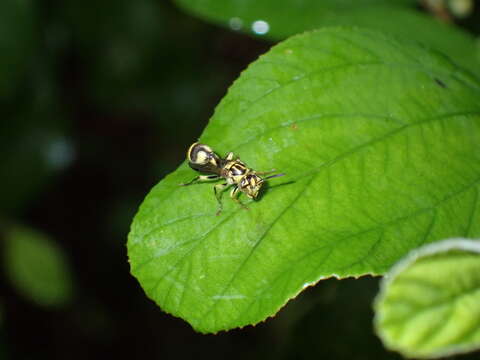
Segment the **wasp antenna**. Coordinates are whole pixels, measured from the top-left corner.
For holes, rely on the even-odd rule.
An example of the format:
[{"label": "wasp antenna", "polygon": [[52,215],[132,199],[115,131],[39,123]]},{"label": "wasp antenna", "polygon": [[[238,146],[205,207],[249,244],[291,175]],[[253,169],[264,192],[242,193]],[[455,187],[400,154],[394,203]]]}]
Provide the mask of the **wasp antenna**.
[{"label": "wasp antenna", "polygon": [[283,176],[286,174],[283,173],[279,173],[281,174],[277,174],[266,177],[265,179],[269,179]]}]

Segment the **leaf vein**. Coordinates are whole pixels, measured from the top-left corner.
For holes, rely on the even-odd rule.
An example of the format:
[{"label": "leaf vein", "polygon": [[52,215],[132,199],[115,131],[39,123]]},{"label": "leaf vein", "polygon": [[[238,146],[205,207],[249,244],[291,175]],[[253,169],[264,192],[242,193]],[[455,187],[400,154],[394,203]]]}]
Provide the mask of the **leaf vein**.
[{"label": "leaf vein", "polygon": [[381,142],[403,131],[429,122],[441,120],[456,116],[475,115],[480,115],[480,111],[472,111],[470,112],[460,112],[445,114],[437,116],[424,119],[414,123],[404,125],[384,134],[383,135],[368,141],[348,150],[329,161],[320,165],[321,166],[316,167],[311,170],[300,175],[302,177],[313,173],[317,173],[325,167],[330,166],[347,157],[361,150],[379,142]]}]

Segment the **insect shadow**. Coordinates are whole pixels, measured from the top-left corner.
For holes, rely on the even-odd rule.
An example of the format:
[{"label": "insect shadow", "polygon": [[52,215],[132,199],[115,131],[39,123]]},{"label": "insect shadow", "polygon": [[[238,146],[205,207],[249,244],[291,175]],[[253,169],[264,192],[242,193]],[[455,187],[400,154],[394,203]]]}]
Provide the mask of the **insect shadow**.
[{"label": "insect shadow", "polygon": [[260,201],[267,192],[279,187],[290,185],[296,183],[295,179],[281,183],[277,183],[273,185],[270,184],[270,182],[265,182],[264,185],[257,198]]}]

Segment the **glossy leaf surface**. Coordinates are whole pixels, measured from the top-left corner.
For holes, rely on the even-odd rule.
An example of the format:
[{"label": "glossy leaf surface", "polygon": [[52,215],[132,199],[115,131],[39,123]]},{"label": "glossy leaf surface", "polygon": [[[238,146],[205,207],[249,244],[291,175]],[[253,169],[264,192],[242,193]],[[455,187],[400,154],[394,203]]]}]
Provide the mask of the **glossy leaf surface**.
[{"label": "glossy leaf surface", "polygon": [[426,243],[453,236],[479,236],[480,230],[477,191],[480,179],[480,84],[444,57],[416,45],[364,30],[327,29],[294,37],[276,46],[249,67],[233,85],[217,108],[200,140],[222,155],[231,150],[257,171],[274,169],[286,173],[285,177],[271,179],[258,202],[240,198],[250,209],[245,211],[223,194],[224,212],[215,217],[217,206],[211,183],[179,187],[197,174],[185,163],[154,187],[143,202],[132,224],[128,245],[131,270],[149,296],[168,312],[185,319],[200,332],[212,332],[256,323],[276,313],[286,302],[308,286],[324,278],[382,274],[410,250]]}]

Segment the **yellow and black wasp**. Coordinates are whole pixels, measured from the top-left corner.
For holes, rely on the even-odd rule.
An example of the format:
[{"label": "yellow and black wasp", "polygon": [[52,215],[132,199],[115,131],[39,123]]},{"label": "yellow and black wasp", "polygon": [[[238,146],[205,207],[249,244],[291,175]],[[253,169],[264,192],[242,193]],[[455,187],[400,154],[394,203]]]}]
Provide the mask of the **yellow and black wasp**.
[{"label": "yellow and black wasp", "polygon": [[234,186],[230,193],[230,197],[242,207],[248,209],[238,198],[239,192],[244,192],[248,198],[256,199],[265,180],[285,175],[283,174],[277,174],[262,178],[258,175],[263,175],[274,172],[274,170],[267,172],[257,172],[247,167],[245,163],[243,162],[230,151],[224,158],[219,157],[209,146],[198,143],[193,143],[187,151],[187,159],[190,167],[196,171],[209,175],[199,175],[189,182],[184,184],[179,184],[182,186],[187,186],[197,182],[219,180],[221,177],[227,181],[222,184],[218,184],[214,186],[214,193],[219,204],[217,215],[221,213],[223,207],[221,197],[223,190],[230,186]]}]

